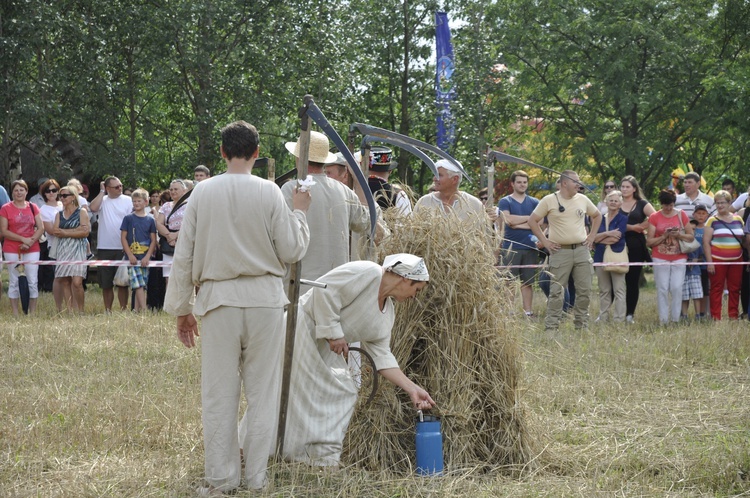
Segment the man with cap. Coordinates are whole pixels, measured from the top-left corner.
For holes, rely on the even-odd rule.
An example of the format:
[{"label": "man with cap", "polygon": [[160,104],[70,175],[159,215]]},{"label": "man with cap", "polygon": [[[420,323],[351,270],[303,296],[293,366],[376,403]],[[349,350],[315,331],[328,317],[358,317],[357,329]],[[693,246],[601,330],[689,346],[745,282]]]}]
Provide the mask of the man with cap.
[{"label": "man with cap", "polygon": [[414,212],[425,209],[437,210],[446,216],[453,212],[461,221],[474,217],[480,219],[486,219],[485,207],[480,200],[473,196],[458,189],[461,181],[462,173],[461,169],[450,161],[442,159],[434,163],[438,170],[438,176],[433,179],[434,191],[420,198],[414,208]]},{"label": "man with cap", "polygon": [[[572,274],[576,292],[575,304],[573,305],[574,325],[576,329],[584,329],[588,327],[590,293],[592,284],[593,262],[590,252],[594,245],[594,240],[602,220],[602,215],[595,205],[585,195],[578,192],[578,187],[581,183],[577,173],[568,169],[560,175],[560,190],[544,197],[527,219],[528,226],[549,253],[549,264],[552,280],[545,319],[545,331],[557,331],[562,315],[564,299],[564,290],[568,285],[569,278]],[[549,236],[545,235],[540,227],[540,223],[544,218],[548,220]],[[587,214],[591,221],[591,228],[587,234],[585,222]]]},{"label": "man with cap", "polygon": [[[307,215],[307,220],[310,232],[310,243],[306,254],[301,261],[301,278],[315,280],[329,271],[349,261],[349,236],[351,231],[366,234],[370,228],[369,215],[364,194],[356,181],[353,191],[343,184],[326,176],[324,165],[336,161],[336,155],[330,152],[328,138],[322,133],[311,131],[308,161],[308,177],[316,183],[311,187],[312,199]],[[282,186],[282,193],[288,205],[292,207],[292,196],[296,182],[288,182]],[[299,159],[299,142],[288,142],[284,145],[292,155]]]}]

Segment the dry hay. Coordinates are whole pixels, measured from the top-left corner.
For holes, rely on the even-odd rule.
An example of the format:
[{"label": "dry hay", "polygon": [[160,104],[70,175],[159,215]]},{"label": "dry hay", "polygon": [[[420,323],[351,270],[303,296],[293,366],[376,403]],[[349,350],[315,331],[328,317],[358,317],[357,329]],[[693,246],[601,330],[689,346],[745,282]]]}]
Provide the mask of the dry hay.
[{"label": "dry hay", "polygon": [[[441,417],[444,440],[444,458],[447,471],[470,467],[488,469],[500,466],[518,467],[528,464],[531,459],[530,438],[519,397],[520,362],[518,345],[512,330],[518,324],[512,316],[510,293],[516,289],[493,268],[496,238],[481,230],[471,230],[465,223],[428,213],[417,213],[399,224],[392,236],[380,247],[381,261],[384,254],[407,252],[425,257],[431,278],[430,285],[414,300],[397,304],[397,316],[392,335],[392,350],[404,372],[430,393],[438,405],[433,412]],[[350,425],[345,443],[345,461],[374,470],[411,471],[415,460],[414,440],[415,413],[407,396],[399,388],[382,381],[379,394],[369,407],[358,406]],[[363,390],[359,399],[366,398],[369,393]]]}]

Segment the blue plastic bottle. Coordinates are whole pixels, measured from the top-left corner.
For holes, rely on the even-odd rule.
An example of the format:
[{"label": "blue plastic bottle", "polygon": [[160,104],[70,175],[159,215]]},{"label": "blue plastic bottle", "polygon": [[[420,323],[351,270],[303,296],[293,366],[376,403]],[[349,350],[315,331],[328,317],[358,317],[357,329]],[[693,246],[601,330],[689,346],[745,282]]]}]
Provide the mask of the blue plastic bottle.
[{"label": "blue plastic bottle", "polygon": [[417,474],[424,476],[441,474],[443,470],[443,457],[441,423],[437,417],[428,415],[423,415],[422,411],[418,411],[418,420],[416,426],[416,452]]}]

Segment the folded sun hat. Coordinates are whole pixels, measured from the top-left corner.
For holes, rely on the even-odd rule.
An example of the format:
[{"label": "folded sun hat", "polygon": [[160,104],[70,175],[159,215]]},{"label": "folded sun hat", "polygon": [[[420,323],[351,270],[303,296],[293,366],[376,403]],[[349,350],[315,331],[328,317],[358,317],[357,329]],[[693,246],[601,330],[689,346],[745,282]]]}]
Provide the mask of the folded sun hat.
[{"label": "folded sun hat", "polygon": [[[328,163],[332,163],[337,159],[336,154],[331,153],[329,150],[329,142],[327,136],[322,133],[314,131],[310,131],[310,141],[308,161],[325,164]],[[289,142],[285,143],[285,147],[290,153],[296,157],[299,157],[299,140],[296,142]]]},{"label": "folded sun hat", "polygon": [[450,171],[463,174],[462,169],[454,163],[445,159],[441,159],[435,162],[435,168],[443,168]]},{"label": "folded sun hat", "polygon": [[341,152],[335,154],[336,158],[332,161],[328,162],[325,163],[325,166],[333,165],[348,166],[348,164],[346,160]]}]

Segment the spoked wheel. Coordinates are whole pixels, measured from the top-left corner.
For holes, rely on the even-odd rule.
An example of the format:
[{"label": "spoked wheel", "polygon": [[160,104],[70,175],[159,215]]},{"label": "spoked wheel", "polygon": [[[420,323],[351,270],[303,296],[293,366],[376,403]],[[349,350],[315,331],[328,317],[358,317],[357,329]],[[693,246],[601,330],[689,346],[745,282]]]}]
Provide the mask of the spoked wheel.
[{"label": "spoked wheel", "polygon": [[349,346],[349,354],[347,360],[352,377],[362,393],[367,396],[363,406],[369,405],[376,395],[379,385],[379,376],[375,367],[374,361],[369,353],[358,347]]}]

